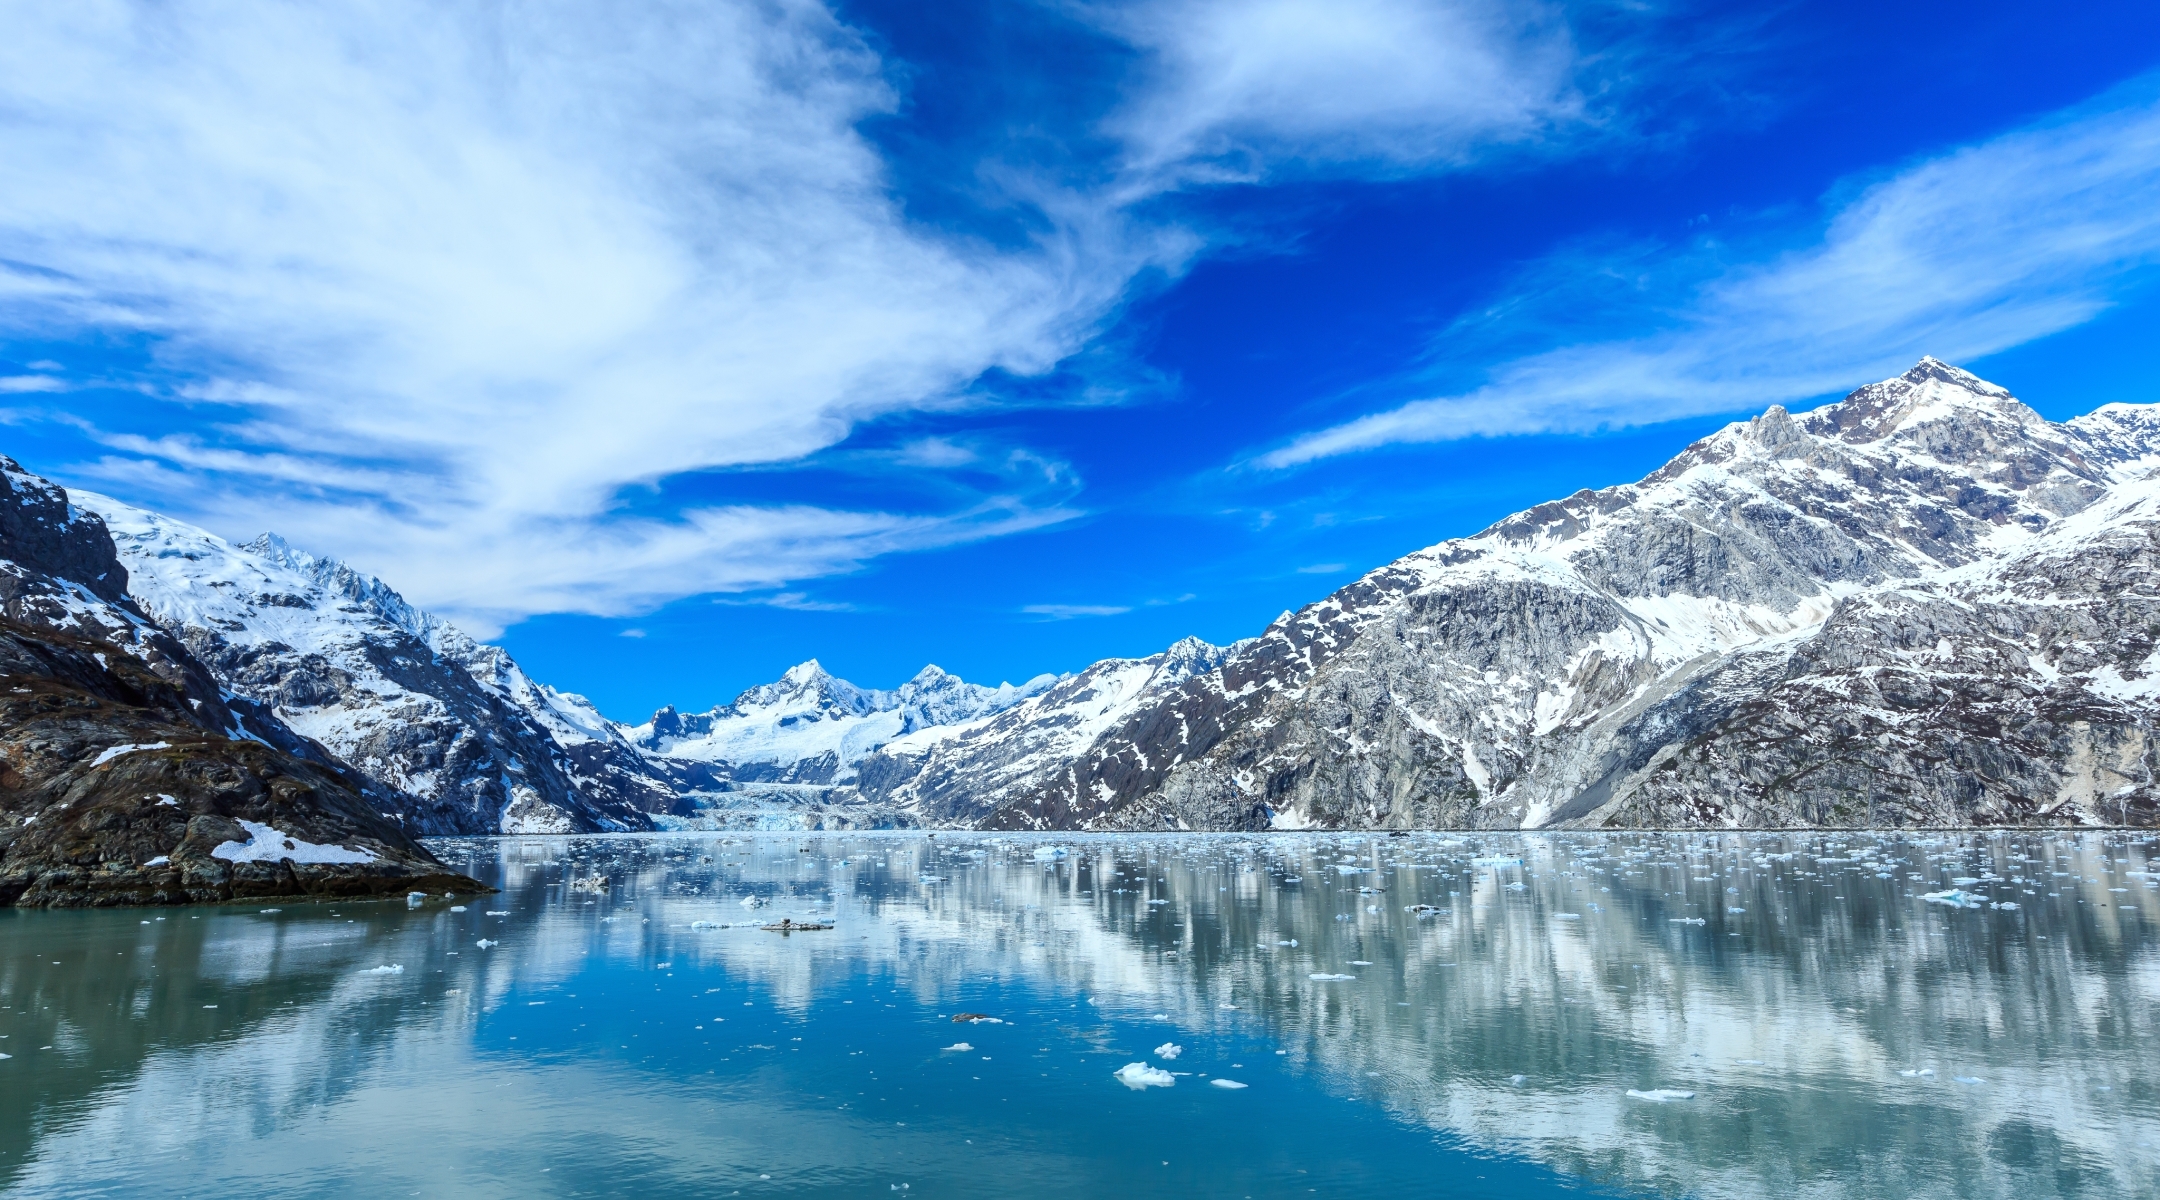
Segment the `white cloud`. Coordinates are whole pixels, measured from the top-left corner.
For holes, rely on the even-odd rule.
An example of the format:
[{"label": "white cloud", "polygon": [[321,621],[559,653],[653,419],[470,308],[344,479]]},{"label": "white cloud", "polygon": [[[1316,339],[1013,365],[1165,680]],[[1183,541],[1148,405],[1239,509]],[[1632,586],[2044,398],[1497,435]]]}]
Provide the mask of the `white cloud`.
[{"label": "white cloud", "polygon": [[1341,572],[1346,569],[1346,564],[1340,563],[1319,563],[1297,568],[1297,574],[1333,574]]},{"label": "white cloud", "polygon": [[1020,611],[1025,614],[1041,616],[1051,620],[1062,620],[1086,617],[1112,616],[1132,612],[1132,606],[1101,605],[1037,604],[1024,606]]},{"label": "white cloud", "polygon": [[1033,527],[1068,514],[1015,493],[935,516],[736,506],[624,517],[625,489],[700,469],[789,460],[835,443],[857,422],[901,409],[947,406],[985,369],[1038,373],[1082,345],[1136,270],[1183,248],[1101,214],[1020,249],[994,249],[911,226],[888,194],[884,166],[854,124],[894,105],[874,54],[816,3],[457,6],[390,0],[347,6],[85,2],[11,8],[0,50],[0,264],[0,322],[47,337],[118,328],[152,335],[164,369],[202,380],[186,398],[232,419],[195,437],[108,438],[117,456],[83,473],[237,534],[269,526],[395,581],[419,600],[483,624],[540,611],[628,612],[670,597],[841,571],[867,556]]},{"label": "white cloud", "polygon": [[[1924,353],[1952,361],[1974,359],[2085,322],[2150,275],[2160,249],[2160,106],[2150,81],[2050,121],[1925,161],[1861,190],[1836,207],[1815,245],[1698,277],[1681,295],[1639,294],[1631,311],[1606,314],[1617,323],[1640,327],[1678,310],[1665,329],[1622,340],[1587,341],[1500,362],[1479,388],[1415,402],[1309,434],[1255,458],[1260,466],[1279,468],[1391,444],[1546,431],[1581,431],[1753,408],[1825,395],[1901,371]],[[1558,262],[1540,274],[1590,277],[1615,268],[1596,262]],[[1501,302],[1500,309],[1538,303],[1528,295]]]},{"label": "white cloud", "polygon": [[1454,165],[1495,144],[1528,142],[1581,119],[1585,106],[1573,79],[1580,60],[1561,15],[1545,5],[1478,0],[1147,0],[1088,9],[1095,21],[1142,52],[1143,88],[1109,126],[1128,145],[1132,172],[1152,187],[1187,178],[1250,178],[1272,163],[1332,164],[1369,163],[1396,170]]},{"label": "white cloud", "polygon": [[64,382],[50,376],[27,375],[0,376],[0,393],[16,393],[49,392],[63,390]]}]

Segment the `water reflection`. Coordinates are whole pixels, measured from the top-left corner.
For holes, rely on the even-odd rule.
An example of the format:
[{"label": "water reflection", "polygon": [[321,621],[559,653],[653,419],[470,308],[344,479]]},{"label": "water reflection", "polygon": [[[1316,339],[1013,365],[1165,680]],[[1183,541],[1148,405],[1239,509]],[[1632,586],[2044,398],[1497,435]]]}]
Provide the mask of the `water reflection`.
[{"label": "water reflection", "polygon": [[[711,1189],[717,1179],[838,1190],[903,1167],[917,1180],[1098,1179],[1107,1168],[1073,1099],[1117,1104],[1111,1070],[1160,1041],[1194,1046],[1178,1096],[1201,1190],[1250,1164],[1256,1128],[1281,1156],[1258,1185],[1288,1190],[1339,1134],[1305,1093],[1616,1191],[1693,1195],[2024,1196],[2136,1194],[2160,1165],[2152,1042],[2160,982],[2149,931],[2160,909],[2146,841],[2121,835],[1949,836],[1151,836],[1067,840],[907,835],[664,836],[444,842],[451,862],[504,892],[410,911],[370,904],[249,913],[16,913],[0,924],[0,1070],[0,1180],[24,1195],[60,1192],[159,1171],[277,1190],[359,1191]],[[964,1075],[935,1053],[877,1057],[928,1032],[1000,1049]],[[430,1129],[392,1162],[349,1152],[356,1129]],[[958,1107],[994,1103],[982,1139],[907,1137],[903,1121],[959,1131]],[[926,1024],[962,1009],[998,1013],[1028,1033]],[[833,932],[776,936],[755,928],[778,918],[834,920]],[[1256,1083],[1230,1096],[1193,1087],[1207,1071]],[[758,1182],[776,1144],[789,1147],[793,1174]],[[1431,1142],[1410,1140],[1399,1171],[1415,1181]],[[1628,1090],[1694,1096],[1647,1102]]]}]

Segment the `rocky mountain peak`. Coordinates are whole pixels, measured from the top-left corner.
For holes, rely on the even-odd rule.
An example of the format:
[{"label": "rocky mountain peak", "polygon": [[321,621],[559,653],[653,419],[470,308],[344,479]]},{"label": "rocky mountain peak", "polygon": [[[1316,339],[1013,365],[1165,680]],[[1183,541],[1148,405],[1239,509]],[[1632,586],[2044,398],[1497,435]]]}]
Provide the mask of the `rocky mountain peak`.
[{"label": "rocky mountain peak", "polygon": [[0,455],[0,545],[5,545],[7,558],[31,572],[76,584],[107,603],[128,606],[126,570],[120,564],[112,539],[99,515],[72,505],[65,490],[29,472],[12,459]]},{"label": "rocky mountain peak", "polygon": [[1840,401],[1809,412],[1803,420],[1806,431],[1856,444],[1880,441],[1908,428],[1937,421],[2005,421],[2026,429],[2047,427],[2045,419],[2001,387],[1932,357],[1926,357],[1899,377],[1858,388]]}]

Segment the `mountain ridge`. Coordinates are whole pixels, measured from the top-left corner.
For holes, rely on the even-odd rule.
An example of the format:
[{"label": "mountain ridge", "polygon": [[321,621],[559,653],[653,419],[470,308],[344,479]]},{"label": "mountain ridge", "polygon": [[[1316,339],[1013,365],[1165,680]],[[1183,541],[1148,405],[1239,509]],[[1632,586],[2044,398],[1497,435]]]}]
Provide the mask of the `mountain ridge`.
[{"label": "mountain ridge", "polygon": [[[1575,492],[1394,560],[1228,647],[1187,638],[1157,654],[987,689],[929,666],[895,689],[857,688],[811,659],[700,714],[663,707],[637,726],[610,721],[580,697],[555,691],[374,579],[270,537],[220,551],[189,526],[190,552],[252,554],[255,565],[225,563],[218,602],[196,601],[171,521],[103,499],[139,599],[245,697],[253,697],[401,789],[433,782],[420,767],[391,771],[351,732],[309,715],[290,686],[330,680],[329,697],[388,704],[400,655],[450,664],[409,689],[435,697],[438,758],[502,753],[517,770],[468,780],[471,832],[758,822],[814,827],[949,825],[1023,829],[1201,829],[2034,823],[2153,820],[2152,691],[2140,616],[2157,586],[2137,537],[2160,533],[2153,477],[2160,464],[2160,407],[2110,404],[2067,423],[2049,422],[2001,387],[1926,357],[1910,370],[1798,415],[1778,406],[1701,438],[1637,482]],[[279,624],[286,616],[335,623],[346,606],[370,615],[370,634],[317,644]],[[490,725],[451,702],[466,680],[483,695]],[[2076,581],[2077,595],[2034,591],[2046,579]],[[293,578],[240,588],[246,569]],[[542,798],[518,817],[518,784]]]}]

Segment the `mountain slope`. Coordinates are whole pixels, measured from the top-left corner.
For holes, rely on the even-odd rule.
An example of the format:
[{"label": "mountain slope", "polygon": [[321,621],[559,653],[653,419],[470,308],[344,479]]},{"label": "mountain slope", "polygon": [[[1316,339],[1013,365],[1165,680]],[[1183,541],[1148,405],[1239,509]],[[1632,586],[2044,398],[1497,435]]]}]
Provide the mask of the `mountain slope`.
[{"label": "mountain slope", "polygon": [[399,797],[374,788],[265,712],[226,695],[184,647],[147,620],[126,595],[127,575],[99,518],[73,505],[63,490],[0,457],[0,903],[44,906],[178,903],[274,895],[366,895],[425,889],[482,890],[443,866],[383,814]]},{"label": "mountain slope", "polygon": [[186,644],[227,688],[270,709],[383,787],[415,797],[404,815],[423,834],[574,832],[649,829],[648,815],[675,804],[677,792],[704,777],[654,769],[586,700],[533,681],[501,648],[479,644],[447,622],[414,608],[384,583],[335,561],[303,554],[271,535],[238,547],[194,526],[102,496],[80,493],[77,501],[102,516],[128,572],[130,593],[163,629]]},{"label": "mountain slope", "polygon": [[[978,825],[1013,828],[1506,827],[1568,825],[1740,826],[2154,821],[2149,481],[2160,447],[2153,410],[2116,405],[2066,425],[2051,424],[1999,388],[1933,359],[1800,417],[1778,408],[1700,441],[1638,484],[1578,493],[1394,562],[1275,624],[1213,665],[1154,695],[1078,747],[1048,739],[1017,710],[1003,729],[917,758],[864,764],[865,794]],[[957,809],[924,792],[926,779],[997,779]]]}]

